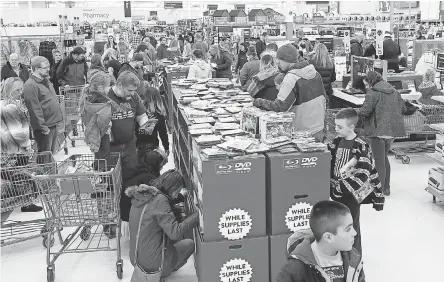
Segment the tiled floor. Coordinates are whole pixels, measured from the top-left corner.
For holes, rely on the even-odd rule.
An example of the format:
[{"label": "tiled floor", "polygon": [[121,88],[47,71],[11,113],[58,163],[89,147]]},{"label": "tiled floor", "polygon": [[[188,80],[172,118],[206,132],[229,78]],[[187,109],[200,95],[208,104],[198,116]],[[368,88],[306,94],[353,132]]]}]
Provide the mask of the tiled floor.
[{"label": "tiled floor", "polygon": [[[365,265],[366,281],[377,282],[386,282],[401,281],[405,282],[430,281],[444,281],[444,275],[441,270],[443,265],[444,247],[444,203],[433,204],[431,195],[424,191],[426,185],[428,168],[437,165],[420,157],[414,157],[411,164],[404,165],[391,158],[392,168],[392,194],[387,200],[384,211],[378,212],[372,210],[370,206],[363,206],[361,216],[361,228],[363,236],[363,244]],[[40,238],[1,248],[1,281],[7,282],[24,281],[42,282],[46,281],[46,252]],[[74,282],[118,281],[115,270],[116,252],[94,253],[62,255],[56,262],[56,281],[65,282]],[[194,268],[194,264],[191,258],[185,267],[170,277],[166,282],[192,282],[197,281]],[[132,270],[129,260],[129,243],[126,239],[121,242],[124,265],[124,276],[122,282],[130,281]],[[69,150],[71,154],[85,152],[85,148],[80,147]],[[11,217],[23,219],[24,214],[15,211]],[[170,154],[170,161],[166,169],[171,167],[173,163]],[[267,282],[265,280],[251,282]],[[216,281],[200,281],[204,282],[218,282]],[[56,247],[60,245],[56,242]]]}]

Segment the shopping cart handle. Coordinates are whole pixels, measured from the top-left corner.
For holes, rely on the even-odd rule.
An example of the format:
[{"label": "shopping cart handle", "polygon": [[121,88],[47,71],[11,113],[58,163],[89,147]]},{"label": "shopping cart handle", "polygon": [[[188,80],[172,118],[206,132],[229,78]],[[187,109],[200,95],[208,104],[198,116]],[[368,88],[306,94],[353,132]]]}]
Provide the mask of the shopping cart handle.
[{"label": "shopping cart handle", "polygon": [[306,194],[299,194],[301,195],[296,194],[294,197],[294,199],[301,199],[306,198],[309,196]]}]

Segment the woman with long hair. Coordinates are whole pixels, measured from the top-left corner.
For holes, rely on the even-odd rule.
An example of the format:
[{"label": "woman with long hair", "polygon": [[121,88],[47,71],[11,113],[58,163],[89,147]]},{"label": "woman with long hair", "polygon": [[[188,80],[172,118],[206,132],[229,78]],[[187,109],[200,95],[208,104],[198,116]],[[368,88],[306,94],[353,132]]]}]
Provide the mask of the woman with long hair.
[{"label": "woman with long hair", "polygon": [[57,69],[62,61],[62,55],[60,51],[56,49],[54,49],[53,51],[52,49],[53,60],[54,58],[54,63],[51,67],[50,72],[50,80],[53,84],[54,89],[57,95],[59,95],[59,83],[57,77]]},{"label": "woman with long hair", "polygon": [[182,34],[179,34],[178,38],[180,50],[181,55],[183,53],[185,42],[184,38]]},{"label": "woman with long hair", "polygon": [[[158,270],[162,266],[162,278],[166,277],[183,266],[194,252],[195,246],[194,241],[190,239],[183,239],[184,235],[195,228],[199,222],[199,213],[195,212],[187,218],[183,218],[174,213],[174,206],[180,197],[180,193],[183,187],[185,187],[185,182],[178,171],[174,170],[169,170],[151,183],[151,186],[142,184],[142,185],[129,187],[126,191],[127,195],[132,198],[132,202],[129,221],[130,231],[130,260],[133,265],[137,262],[138,266],[147,272],[153,272]],[[164,252],[164,260],[162,265],[162,252]]]},{"label": "woman with long hair", "polygon": [[88,68],[87,78],[87,82],[89,83],[92,76],[98,72],[106,72],[105,68],[102,63],[102,56],[99,54],[94,54],[91,58],[91,62],[89,70]]},{"label": "woman with long hair", "polygon": [[118,46],[115,40],[113,35],[109,35],[107,43],[106,43],[104,48],[106,49],[104,50],[111,48],[117,51],[117,46]]},{"label": "woman with long hair", "polygon": [[109,74],[113,75],[116,80],[121,66],[121,64],[118,60],[117,55],[117,51],[111,48],[107,49],[106,50],[102,56],[102,63],[105,68]]},{"label": "woman with long hair", "polygon": [[192,55],[192,38],[190,36],[186,36],[185,39],[185,43],[183,52],[182,56],[185,58],[190,58]]},{"label": "woman with long hair", "polygon": [[313,55],[310,62],[315,68],[317,72],[321,75],[326,93],[327,103],[331,109],[330,95],[332,95],[333,91],[332,83],[336,80],[336,76],[334,64],[330,58],[329,53],[327,47],[322,43],[320,43],[315,46]]},{"label": "woman with long hair", "polygon": [[[2,154],[16,156],[16,166],[23,166],[28,164],[30,158],[25,154],[32,152],[30,136],[30,124],[28,111],[23,101],[22,96],[24,82],[18,77],[11,77],[3,81],[1,91],[1,132],[0,136],[1,144],[1,150]],[[33,190],[27,185],[16,185],[9,183],[14,191],[14,195],[29,195],[33,194]],[[21,212],[38,212],[44,209],[31,203],[21,207]],[[2,191],[7,189],[10,177],[8,172],[2,173]],[[25,178],[22,183],[26,183]]]},{"label": "woman with long hair", "polygon": [[139,158],[147,152],[153,150],[159,149],[159,138],[161,139],[166,155],[169,155],[169,143],[166,122],[166,111],[159,90],[149,86],[147,82],[145,82],[145,92],[141,96],[149,118],[152,124],[148,129],[141,129],[136,125],[136,136],[137,138],[136,145],[138,149]]},{"label": "woman with long hair", "polygon": [[260,69],[259,73],[254,76],[250,85],[248,88],[248,91],[252,97],[257,98],[261,98],[273,101],[275,100],[279,91],[278,90],[275,83],[275,78],[279,72],[276,64],[276,60],[273,54],[266,51],[262,55],[260,62]]}]

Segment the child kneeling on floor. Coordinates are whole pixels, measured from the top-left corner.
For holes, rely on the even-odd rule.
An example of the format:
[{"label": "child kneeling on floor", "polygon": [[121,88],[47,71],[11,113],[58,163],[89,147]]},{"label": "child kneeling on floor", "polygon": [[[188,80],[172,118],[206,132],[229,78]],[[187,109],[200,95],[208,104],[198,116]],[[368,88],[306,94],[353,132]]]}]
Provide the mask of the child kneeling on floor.
[{"label": "child kneeling on floor", "polygon": [[357,234],[353,227],[353,219],[349,209],[344,205],[340,203],[332,201],[321,201],[313,206],[310,216],[310,230],[296,232],[288,240],[287,248],[289,256],[288,261],[276,278],[274,282],[343,282],[347,281],[360,282],[364,282],[365,278],[363,268],[362,256],[353,246],[355,234]]},{"label": "child kneeling on floor", "polygon": [[360,226],[360,204],[372,203],[374,208],[378,211],[383,210],[384,199],[378,174],[375,167],[375,162],[370,147],[364,138],[359,136],[354,131],[359,119],[358,114],[353,108],[339,110],[335,118],[335,129],[338,135],[329,146],[332,155],[331,166],[330,196],[332,200],[340,202],[346,205],[350,210],[353,220],[353,226],[357,233],[354,242],[354,247],[362,254]]}]

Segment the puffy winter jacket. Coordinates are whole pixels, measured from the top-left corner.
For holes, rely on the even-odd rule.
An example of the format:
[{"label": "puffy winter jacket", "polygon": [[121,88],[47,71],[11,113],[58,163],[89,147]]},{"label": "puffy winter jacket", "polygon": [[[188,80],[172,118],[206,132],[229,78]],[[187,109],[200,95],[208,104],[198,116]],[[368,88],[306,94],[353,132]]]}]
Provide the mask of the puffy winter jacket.
[{"label": "puffy winter jacket", "polygon": [[336,82],[336,75],[334,66],[330,68],[318,67],[315,64],[315,68],[317,72],[321,75],[326,94],[329,95],[330,95],[333,93],[332,84],[335,80]]},{"label": "puffy winter jacket", "polygon": [[232,61],[231,56],[228,51],[224,50],[219,47],[220,51],[220,57],[218,58],[212,58],[211,61],[212,63],[216,63],[217,67],[216,68],[216,78],[232,78],[232,73],[231,69]]},{"label": "puffy winter jacket", "polygon": [[134,258],[137,232],[142,211],[145,205],[147,205],[145,212],[142,216],[142,221],[139,236],[138,254],[137,261],[140,266],[144,269],[155,269],[159,267],[161,262],[162,243],[162,239],[164,232],[170,240],[175,241],[182,239],[185,234],[197,226],[199,222],[199,214],[195,213],[181,222],[178,222],[173,212],[168,198],[153,186],[141,185],[127,188],[126,192],[127,196],[132,197],[132,204],[129,218],[130,234],[130,260],[133,266],[135,262]]},{"label": "puffy winter jacket", "polygon": [[404,120],[402,114],[406,112],[406,108],[402,98],[398,91],[386,81],[380,81],[367,91],[364,103],[359,111],[364,118],[364,132],[366,136],[371,137],[389,136],[392,137],[403,137],[406,133],[404,126]]},{"label": "puffy winter jacket", "polygon": [[1,142],[1,149],[2,153],[14,154],[26,152],[28,147],[30,147],[31,143],[29,135],[29,122],[26,109],[24,105],[20,106],[15,104],[9,103],[5,100],[0,101],[1,109],[1,136],[0,134]]},{"label": "puffy winter jacket", "polygon": [[188,77],[186,78],[191,79],[199,79],[212,78],[212,70],[210,65],[204,61],[202,60],[196,60],[193,65],[189,68]]},{"label": "puffy winter jacket", "polygon": [[244,64],[243,68],[241,69],[240,76],[241,89],[244,91],[247,91],[248,87],[250,84],[253,77],[254,76],[259,73],[260,69],[260,60],[256,59],[254,59]]},{"label": "puffy winter jacket", "polygon": [[85,60],[75,61],[72,57],[72,55],[70,55],[62,61],[59,66],[57,70],[57,77],[61,86],[67,85],[72,86],[77,86],[85,84],[88,70],[87,64]]},{"label": "puffy winter jacket", "polygon": [[63,121],[63,117],[60,105],[52,84],[48,79],[41,79],[31,75],[27,82],[24,83],[23,91],[24,101],[29,113],[31,126],[34,131],[37,130],[48,131],[50,127],[55,126]]},{"label": "puffy winter jacket", "polygon": [[254,100],[253,105],[259,108],[270,111],[281,112],[291,111],[295,113],[295,131],[308,131],[312,133],[317,133],[324,129],[324,120],[326,103],[325,92],[321,76],[316,72],[315,67],[304,60],[295,64],[289,72],[285,76],[279,88],[279,92],[274,102],[259,98]]},{"label": "puffy winter jacket", "polygon": [[[311,246],[315,239],[311,232],[305,231],[299,231],[294,234],[288,239],[287,248],[289,258],[286,264],[276,278],[272,278],[276,282],[330,282],[331,280],[326,272],[321,268],[317,262]],[[363,270],[363,264],[362,257],[356,249],[353,249],[348,252],[341,252],[345,277],[344,276],[346,282],[365,282],[365,276]]]},{"label": "puffy winter jacket", "polygon": [[238,57],[235,70],[236,73],[242,69],[245,63],[247,63],[248,59],[247,60],[246,52],[239,51]]},{"label": "puffy winter jacket", "polygon": [[350,42],[350,59],[352,55],[361,57],[362,55],[363,57],[363,48],[361,44],[357,40],[353,38]]}]

